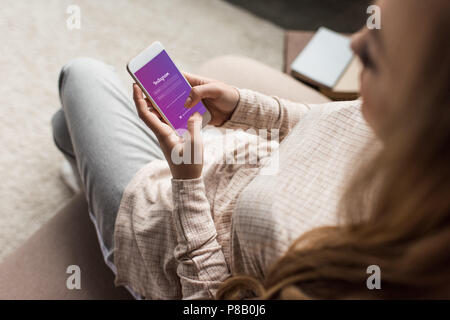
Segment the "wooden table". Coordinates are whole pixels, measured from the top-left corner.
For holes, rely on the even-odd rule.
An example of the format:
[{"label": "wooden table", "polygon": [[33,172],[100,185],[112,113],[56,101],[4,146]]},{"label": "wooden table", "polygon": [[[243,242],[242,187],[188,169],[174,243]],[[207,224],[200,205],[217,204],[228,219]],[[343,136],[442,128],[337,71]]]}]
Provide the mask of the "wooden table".
[{"label": "wooden table", "polygon": [[284,72],[290,75],[290,67],[292,63],[299,54],[304,48],[311,39],[315,33],[310,31],[287,30],[285,33],[284,48]]},{"label": "wooden table", "polygon": [[[290,66],[300,53],[305,47],[312,38],[316,32],[308,31],[288,30],[285,32],[284,47],[284,65],[283,69],[285,73],[291,76],[291,70]],[[318,87],[297,79],[298,80],[334,100],[350,100],[357,99],[359,95],[358,93],[345,93],[335,92],[331,90],[327,90],[318,88]]]}]

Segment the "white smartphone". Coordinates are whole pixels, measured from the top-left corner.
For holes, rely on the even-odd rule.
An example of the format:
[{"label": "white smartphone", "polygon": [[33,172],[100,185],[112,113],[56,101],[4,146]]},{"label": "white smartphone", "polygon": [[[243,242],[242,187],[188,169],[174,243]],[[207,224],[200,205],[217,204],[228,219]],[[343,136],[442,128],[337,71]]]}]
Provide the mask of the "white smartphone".
[{"label": "white smartphone", "polygon": [[169,56],[160,42],[154,42],[146,49],[130,61],[127,65],[127,70],[135,81],[143,91],[146,96],[153,104],[164,120],[169,125],[181,136],[187,128],[187,121],[193,113],[198,112],[203,116],[203,127],[210,122],[211,116],[209,112],[201,101],[196,105],[189,109],[183,106],[191,90],[191,86]]}]

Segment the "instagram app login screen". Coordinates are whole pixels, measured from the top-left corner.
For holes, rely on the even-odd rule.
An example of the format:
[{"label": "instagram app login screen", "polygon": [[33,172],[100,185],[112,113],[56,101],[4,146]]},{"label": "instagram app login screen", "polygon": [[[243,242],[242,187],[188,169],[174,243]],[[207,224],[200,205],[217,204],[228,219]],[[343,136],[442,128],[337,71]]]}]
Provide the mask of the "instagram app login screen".
[{"label": "instagram app login screen", "polygon": [[187,122],[189,118],[193,113],[198,112],[203,115],[206,111],[206,109],[202,102],[189,109],[185,108],[184,104],[190,92],[191,88],[179,71],[166,52],[164,50],[135,73],[136,78],[137,78],[175,129],[179,132],[187,128]]}]

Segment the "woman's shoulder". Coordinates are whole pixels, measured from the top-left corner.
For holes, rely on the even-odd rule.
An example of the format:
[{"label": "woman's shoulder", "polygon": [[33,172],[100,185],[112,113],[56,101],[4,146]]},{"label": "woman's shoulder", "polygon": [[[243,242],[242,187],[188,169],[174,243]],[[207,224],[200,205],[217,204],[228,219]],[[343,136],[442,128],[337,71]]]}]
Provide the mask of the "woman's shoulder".
[{"label": "woman's shoulder", "polygon": [[345,136],[349,135],[352,140],[356,139],[354,135],[369,138],[373,135],[373,133],[363,116],[361,107],[363,102],[359,99],[358,100],[329,102],[321,104],[310,105],[311,110],[307,114],[297,125],[297,130],[303,130],[308,127],[316,133],[323,132],[327,137],[331,131],[338,139],[340,132]]}]

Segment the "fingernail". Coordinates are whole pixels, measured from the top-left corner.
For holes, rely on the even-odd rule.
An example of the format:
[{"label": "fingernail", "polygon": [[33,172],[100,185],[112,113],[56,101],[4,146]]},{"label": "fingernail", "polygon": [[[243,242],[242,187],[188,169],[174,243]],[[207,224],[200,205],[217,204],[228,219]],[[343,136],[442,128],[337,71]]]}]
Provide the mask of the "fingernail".
[{"label": "fingernail", "polygon": [[192,99],[190,96],[186,99],[185,106],[185,107],[189,107],[192,101]]}]

